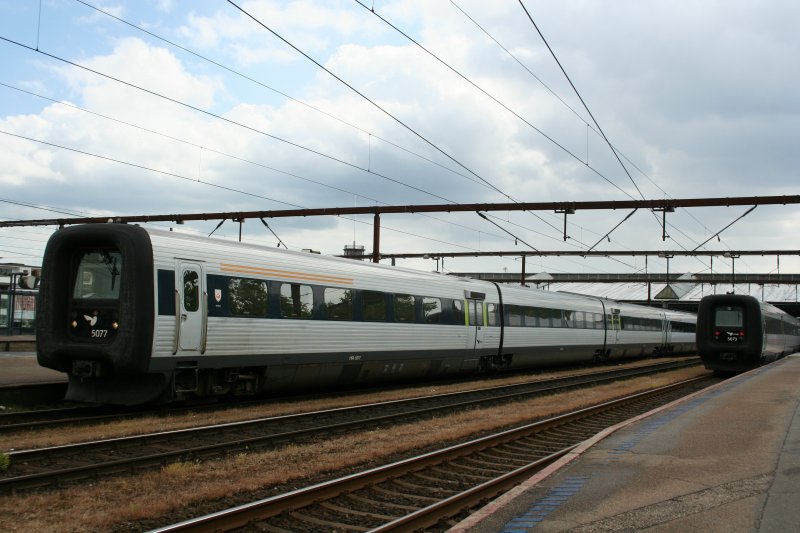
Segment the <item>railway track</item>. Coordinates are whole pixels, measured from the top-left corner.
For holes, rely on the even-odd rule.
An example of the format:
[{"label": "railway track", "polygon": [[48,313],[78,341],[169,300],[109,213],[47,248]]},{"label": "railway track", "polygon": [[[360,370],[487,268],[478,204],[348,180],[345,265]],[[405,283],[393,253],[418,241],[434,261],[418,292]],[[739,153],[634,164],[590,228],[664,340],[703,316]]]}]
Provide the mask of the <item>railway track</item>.
[{"label": "railway track", "polygon": [[591,407],[373,469],[158,529],[157,533],[228,531],[234,529],[281,533],[321,531],[368,531],[372,532],[443,531],[478,506],[531,476],[535,472],[566,454],[581,442],[604,429],[677,399],[718,380],[701,377]]},{"label": "railway track", "polygon": [[530,382],[358,406],[179,430],[38,449],[9,452],[11,467],[0,475],[0,491],[7,492],[58,485],[92,477],[136,472],[174,462],[214,457],[226,453],[262,448],[272,448],[313,438],[324,438],[347,431],[362,430],[382,425],[404,423],[458,410],[521,400],[533,396],[697,365],[700,360],[692,359],[633,368],[625,368]]},{"label": "railway track", "polygon": [[0,404],[34,403],[51,403],[59,401],[63,398],[67,388],[67,382],[55,382],[51,383],[35,383],[0,386]]},{"label": "railway track", "polygon": [[152,416],[165,417],[183,415],[188,413],[211,412],[235,408],[247,407],[264,403],[262,400],[245,401],[217,404],[198,404],[184,407],[178,406],[144,408],[140,407],[125,407],[101,405],[93,405],[0,413],[0,435],[34,429],[55,429],[60,427],[114,422]]},{"label": "railway track", "polygon": [[37,428],[55,428],[60,426],[100,422],[115,420],[123,417],[118,409],[101,406],[81,406],[79,407],[64,407],[52,409],[46,409],[19,411],[14,411],[0,414],[0,434],[32,429]]},{"label": "railway track", "polygon": [[[0,413],[0,435],[35,429],[39,430],[54,429],[62,427],[102,423],[110,423],[147,416],[175,416],[188,413],[212,412],[235,408],[246,408],[268,401],[262,398],[251,400],[237,400],[233,402],[227,402],[208,404],[194,404],[187,406],[152,407],[148,408],[99,405],[83,405],[45,409],[14,411]],[[6,389],[18,391],[22,394],[33,386],[24,386],[6,387]],[[66,384],[56,384],[65,390]],[[312,399],[320,397],[313,394]]]}]

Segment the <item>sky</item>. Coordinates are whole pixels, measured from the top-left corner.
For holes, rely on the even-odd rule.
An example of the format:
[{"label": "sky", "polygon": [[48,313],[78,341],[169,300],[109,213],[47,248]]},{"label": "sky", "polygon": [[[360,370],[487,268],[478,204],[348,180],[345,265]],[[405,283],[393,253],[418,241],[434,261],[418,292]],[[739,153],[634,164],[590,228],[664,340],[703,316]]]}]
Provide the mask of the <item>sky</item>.
[{"label": "sky", "polygon": [[[386,205],[696,198],[798,194],[800,124],[799,3],[793,1],[533,0],[510,0],[287,1],[73,0],[0,0],[0,216],[2,220]],[[563,215],[552,212],[493,212],[488,222],[474,213],[381,216],[383,254],[528,250],[628,250],[723,250],[800,249],[800,212],[796,205],[759,207],[716,236],[750,207],[680,209],[667,215],[667,239],[663,241],[659,215],[641,209],[603,239],[629,212],[580,211],[568,217],[567,240],[562,235]],[[372,216],[272,218],[269,226],[287,247],[340,255],[345,244],[372,248]],[[526,272],[624,273],[667,270],[666,260],[657,257],[585,258],[527,258]],[[750,256],[737,259],[674,257],[669,272],[799,272],[799,257]],[[38,265],[52,227],[0,228],[0,261]],[[519,272],[518,257],[446,259],[438,268],[448,272]],[[276,247],[278,239],[256,219],[243,224],[243,240]],[[209,235],[217,221],[158,227]],[[239,226],[227,221],[213,236],[237,240]],[[402,266],[434,271],[434,260],[399,260]]]}]

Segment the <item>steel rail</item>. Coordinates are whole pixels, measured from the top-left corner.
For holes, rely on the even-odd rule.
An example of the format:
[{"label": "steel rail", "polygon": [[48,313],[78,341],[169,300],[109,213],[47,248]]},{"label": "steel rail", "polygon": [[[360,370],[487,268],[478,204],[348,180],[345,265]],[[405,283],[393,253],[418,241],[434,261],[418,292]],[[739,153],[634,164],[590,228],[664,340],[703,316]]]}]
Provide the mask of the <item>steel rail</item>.
[{"label": "steel rail", "polygon": [[[225,531],[243,527],[252,522],[277,516],[284,513],[298,510],[309,505],[415,471],[484,450],[559,426],[641,401],[700,382],[709,378],[699,377],[607,402],[501,432],[347,476],[185,521],[154,530],[150,533],[201,533]],[[441,520],[442,516],[452,516],[454,509],[463,510],[464,504],[484,499],[505,489],[511,479],[529,475],[537,466],[527,465],[491,481],[472,488],[457,495],[389,522],[370,531],[409,531],[431,526]],[[569,452],[577,444],[573,444],[536,462],[542,466]]]},{"label": "steel rail", "polygon": [[[421,417],[443,412],[475,407],[476,405],[506,402],[522,397],[650,374],[697,365],[701,361],[694,359],[668,362],[640,367],[585,373],[579,375],[494,387],[334,409],[176,430],[37,449],[10,452],[11,467],[0,480],[0,490],[5,492],[51,485],[58,482],[85,478],[104,473],[130,472],[192,458],[215,456],[224,452],[246,450],[293,441],[322,433],[333,433]],[[79,466],[59,467],[58,463],[74,465],[77,457],[88,457],[93,453],[118,455],[118,459],[106,459]],[[56,464],[50,470],[14,476],[14,465],[24,469],[28,465],[37,463]],[[152,453],[147,449],[162,446],[166,443],[174,444],[179,437],[189,442],[190,446]],[[258,435],[242,438],[241,433],[257,429]],[[218,440],[210,444],[196,444],[203,438],[213,438]],[[330,422],[330,416],[346,416],[346,420]],[[224,429],[237,436],[228,439],[221,433]],[[285,430],[291,422],[300,429]],[[132,455],[123,457],[126,447]],[[377,415],[368,413],[378,409]],[[387,413],[387,407],[395,410]]]}]

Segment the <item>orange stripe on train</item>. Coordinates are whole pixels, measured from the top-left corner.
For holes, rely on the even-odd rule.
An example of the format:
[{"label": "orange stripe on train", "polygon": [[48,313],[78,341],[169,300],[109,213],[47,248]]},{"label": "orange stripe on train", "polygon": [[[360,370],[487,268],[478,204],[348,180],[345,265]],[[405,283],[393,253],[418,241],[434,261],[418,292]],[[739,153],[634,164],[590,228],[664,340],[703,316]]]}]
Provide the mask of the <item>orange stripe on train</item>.
[{"label": "orange stripe on train", "polygon": [[335,283],[353,285],[353,279],[343,277],[313,274],[307,273],[245,266],[221,263],[220,267],[222,271],[227,272],[259,274],[267,276],[276,276],[284,278],[292,279],[316,281],[325,281]]}]

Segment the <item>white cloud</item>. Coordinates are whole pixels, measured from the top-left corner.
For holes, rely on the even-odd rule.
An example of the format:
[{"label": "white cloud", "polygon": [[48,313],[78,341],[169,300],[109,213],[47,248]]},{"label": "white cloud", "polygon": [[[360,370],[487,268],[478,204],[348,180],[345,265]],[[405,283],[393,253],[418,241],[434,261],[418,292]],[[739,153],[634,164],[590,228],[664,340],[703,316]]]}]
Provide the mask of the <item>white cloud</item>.
[{"label": "white cloud", "polygon": [[[26,87],[188,142],[180,142],[53,104],[34,112],[0,116],[2,129],[178,175],[171,176],[28,142],[0,138],[0,183],[22,199],[28,186],[53,205],[110,212],[143,213],[285,208],[271,199],[309,207],[443,202],[414,188],[460,202],[507,201],[502,196],[307,61],[255,23],[231,8],[184,13],[178,3],[156,2],[159,13],[183,13],[181,20],[172,20],[175,35],[211,57],[341,118],[347,125],[161,44],[119,34],[109,52],[87,47],[80,64],[246,125],[244,129],[73,67],[50,67],[59,79],[45,83],[28,75]],[[676,197],[794,194],[796,167],[793,143],[800,128],[800,102],[795,90],[798,72],[785,68],[797,55],[800,41],[787,22],[798,8],[774,1],[768,10],[737,2],[724,11],[702,2],[696,5],[570,2],[536,7],[534,16],[611,141],[648,174],[658,187],[628,167],[647,198],[663,197],[659,187]],[[619,199],[628,197],[605,181],[599,172],[635,198],[638,194],[602,139],[589,133],[587,169],[587,126],[448,3],[376,2],[375,9],[549,136],[536,131],[352,3],[246,2],[245,8],[433,143],[514,198],[524,201]],[[386,220],[383,241],[384,251],[510,248],[510,237],[472,214],[437,216],[465,227],[420,217]],[[582,115],[586,115],[521,10],[514,6],[460,1],[461,5]],[[698,211],[701,225],[681,211],[669,216],[674,241],[660,242],[660,227],[651,214],[641,211],[612,235],[611,248],[693,247],[739,215],[734,209]],[[553,213],[508,215],[507,228],[541,249],[565,247],[580,241],[590,246],[628,213],[578,213],[570,218],[570,243],[561,242],[561,218]],[[370,248],[371,227],[341,219],[273,221],[280,236],[295,246],[336,253],[354,238]],[[761,208],[725,234],[727,246],[746,248],[780,243],[758,235],[787,235],[779,216],[761,217]],[[461,177],[379,140],[378,135],[469,177]],[[545,260],[566,270],[591,269],[600,262]],[[245,231],[269,242],[272,236],[258,222],[246,224]],[[674,260],[670,268],[702,269],[695,260]],[[195,183],[197,178],[251,195]],[[772,262],[755,258],[747,261],[755,270]],[[237,234],[229,222],[217,233]],[[493,263],[518,268],[511,258]],[[613,262],[600,268],[625,270]],[[393,226],[418,236],[389,231]]]}]

